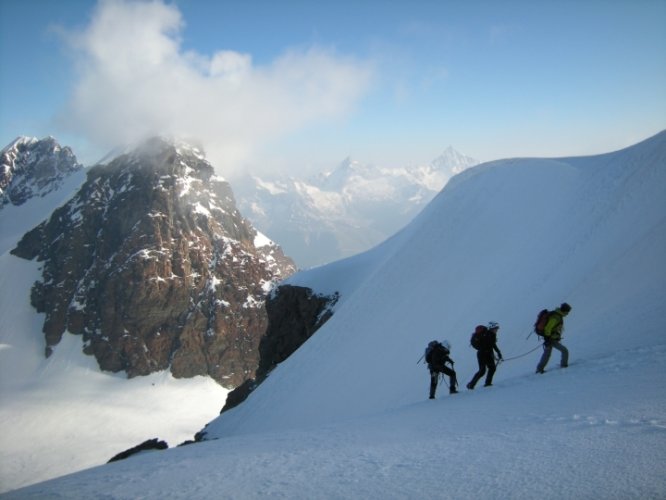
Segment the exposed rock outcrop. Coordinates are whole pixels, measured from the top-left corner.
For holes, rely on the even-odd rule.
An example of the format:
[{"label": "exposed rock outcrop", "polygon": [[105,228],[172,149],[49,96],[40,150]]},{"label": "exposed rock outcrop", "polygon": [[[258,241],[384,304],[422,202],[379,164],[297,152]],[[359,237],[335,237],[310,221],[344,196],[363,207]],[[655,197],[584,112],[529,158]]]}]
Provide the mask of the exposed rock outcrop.
[{"label": "exposed rock outcrop", "polygon": [[229,410],[244,401],[247,397],[268,375],[273,368],[286,359],[320,328],[333,314],[332,309],[339,297],[337,293],[332,296],[316,294],[309,288],[290,285],[281,285],[273,291],[266,303],[266,308],[268,316],[268,327],[259,345],[259,365],[254,379],[248,380],[228,394],[226,402],[222,412]]},{"label": "exposed rock outcrop", "polygon": [[109,463],[121,460],[128,458],[133,455],[146,451],[161,450],[167,449],[169,447],[165,441],[161,441],[157,438],[153,438],[145,441],[142,443],[134,447],[119,453],[110,459],[107,463]]},{"label": "exposed rock outcrop", "polygon": [[66,331],[83,336],[86,354],[94,355],[103,371],[125,371],[131,377],[169,368],[175,377],[209,375],[225,387],[233,388],[254,377],[259,363],[259,342],[269,322],[263,300],[274,284],[295,271],[295,267],[276,245],[256,231],[239,213],[229,184],[217,176],[198,149],[156,138],[106,164],[91,168],[85,183],[71,200],[53,213],[50,219],[25,235],[12,253],[21,257],[42,261],[42,278],[32,289],[31,303],[45,315],[44,329],[47,357]]}]

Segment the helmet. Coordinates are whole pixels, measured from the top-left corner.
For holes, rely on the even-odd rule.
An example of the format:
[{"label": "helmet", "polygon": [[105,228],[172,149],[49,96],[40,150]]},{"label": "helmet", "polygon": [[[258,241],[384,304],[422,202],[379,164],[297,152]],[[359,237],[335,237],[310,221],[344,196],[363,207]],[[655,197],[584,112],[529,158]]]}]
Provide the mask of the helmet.
[{"label": "helmet", "polygon": [[490,321],[487,326],[488,329],[491,330],[500,328],[498,323],[494,321]]},{"label": "helmet", "polygon": [[443,340],[441,343],[446,349],[450,351],[451,347],[449,341],[447,340]]},{"label": "helmet", "polygon": [[571,310],[571,306],[567,303],[565,302],[561,304],[560,309],[562,311],[566,313],[570,312]]}]

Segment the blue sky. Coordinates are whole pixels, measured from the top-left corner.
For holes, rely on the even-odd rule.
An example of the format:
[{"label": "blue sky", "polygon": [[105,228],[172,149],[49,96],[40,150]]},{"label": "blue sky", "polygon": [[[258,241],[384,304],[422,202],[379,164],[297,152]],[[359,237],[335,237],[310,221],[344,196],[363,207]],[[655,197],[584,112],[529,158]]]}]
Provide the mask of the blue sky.
[{"label": "blue sky", "polygon": [[363,1],[351,2],[182,0],[175,2],[0,0],[0,144],[5,145],[18,135],[53,136],[72,146],[85,163],[93,162],[112,147],[158,132],[198,139],[215,165],[230,176],[243,170],[315,170],[332,167],[349,155],[363,162],[389,166],[428,163],[449,145],[482,161],[514,156],[558,156],[600,153],[628,146],[666,128],[666,0],[590,1]]}]

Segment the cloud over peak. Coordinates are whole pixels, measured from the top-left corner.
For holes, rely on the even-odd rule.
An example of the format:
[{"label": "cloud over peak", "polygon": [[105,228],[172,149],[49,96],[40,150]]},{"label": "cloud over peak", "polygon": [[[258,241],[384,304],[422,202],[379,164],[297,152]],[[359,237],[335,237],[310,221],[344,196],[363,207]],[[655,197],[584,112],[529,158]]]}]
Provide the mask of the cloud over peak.
[{"label": "cloud over peak", "polygon": [[74,52],[79,73],[69,101],[61,117],[65,127],[102,147],[115,147],[157,134],[196,138],[202,142],[212,163],[229,174],[251,158],[252,151],[269,141],[319,121],[344,116],[350,112],[369,87],[373,75],[372,64],[319,47],[288,50],[269,64],[256,65],[251,55],[222,49],[210,55],[183,50],[180,37],[185,23],[178,8],[160,1],[103,0],[97,5],[88,27],[67,37]]}]

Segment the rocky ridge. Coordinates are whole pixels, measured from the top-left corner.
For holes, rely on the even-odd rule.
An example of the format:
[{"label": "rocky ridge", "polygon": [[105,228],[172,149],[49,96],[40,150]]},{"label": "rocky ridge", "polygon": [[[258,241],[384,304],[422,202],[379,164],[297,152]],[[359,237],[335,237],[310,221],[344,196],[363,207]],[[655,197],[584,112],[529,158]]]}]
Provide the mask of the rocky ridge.
[{"label": "rocky ridge", "polygon": [[31,198],[43,196],[60,188],[64,179],[71,174],[83,168],[69,147],[62,147],[52,136],[39,140],[35,138],[19,137],[0,152],[0,209],[9,204],[16,205],[21,205]]}]

